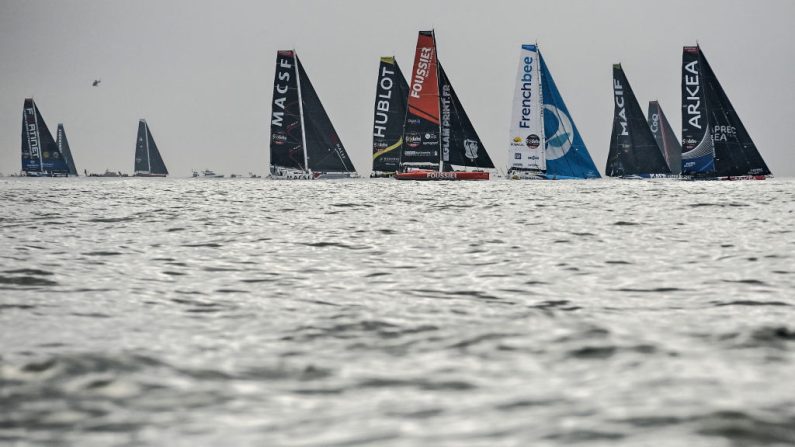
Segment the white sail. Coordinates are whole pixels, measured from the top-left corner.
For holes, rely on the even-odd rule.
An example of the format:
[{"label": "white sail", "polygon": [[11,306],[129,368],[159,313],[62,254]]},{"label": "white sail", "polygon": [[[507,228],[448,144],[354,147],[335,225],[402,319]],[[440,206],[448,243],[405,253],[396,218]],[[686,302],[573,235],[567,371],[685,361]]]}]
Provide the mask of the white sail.
[{"label": "white sail", "polygon": [[539,54],[536,45],[522,45],[515,87],[510,131],[509,170],[531,170],[546,171],[546,164],[543,119],[543,109]]}]

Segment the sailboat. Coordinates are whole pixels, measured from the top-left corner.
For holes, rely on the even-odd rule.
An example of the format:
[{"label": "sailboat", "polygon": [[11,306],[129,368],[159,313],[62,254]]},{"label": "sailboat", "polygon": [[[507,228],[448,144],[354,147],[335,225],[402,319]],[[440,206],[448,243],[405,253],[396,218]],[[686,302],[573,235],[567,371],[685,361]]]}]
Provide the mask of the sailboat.
[{"label": "sailboat", "polygon": [[664,156],[670,170],[673,175],[681,175],[681,145],[664,113],[660,104],[658,101],[650,101],[648,108],[648,124],[660,149]]},{"label": "sailboat", "polygon": [[614,114],[610,146],[605,170],[606,176],[629,178],[646,178],[671,177],[671,171],[658,145],[621,65],[614,64],[613,71]]},{"label": "sailboat", "polygon": [[66,135],[64,127],[62,123],[59,123],[57,130],[57,137],[56,143],[60,152],[63,156],[66,161],[68,169],[68,174],[71,176],[78,176],[78,174]]},{"label": "sailboat", "polygon": [[164,177],[168,175],[168,171],[161,156],[147,123],[144,119],[140,119],[138,129],[136,144],[134,176],[141,177]]},{"label": "sailboat", "polygon": [[373,164],[371,177],[392,177],[399,168],[401,151],[403,147],[403,127],[408,96],[408,85],[394,57],[381,57],[380,61],[374,109],[373,138]]},{"label": "sailboat", "polygon": [[747,179],[762,180],[772,175],[723,89],[699,46],[688,46],[683,48],[682,76],[682,173],[697,179],[724,179],[728,180]]},{"label": "sailboat", "polygon": [[600,178],[598,171],[579,133],[547,66],[538,46],[534,44],[523,44],[520,53],[520,60],[515,85],[510,131],[509,160],[507,177],[513,179],[581,179]]},{"label": "sailboat", "polygon": [[69,168],[67,163],[56,142],[53,138],[37,106],[32,98],[25,98],[23,106],[21,141],[21,154],[22,172],[27,176],[37,177],[48,176],[69,176]]},{"label": "sailboat", "polygon": [[437,56],[435,34],[433,30],[419,32],[408,98],[408,107],[403,128],[403,148],[401,152],[400,171],[394,177],[399,180],[489,180],[490,172],[481,170],[471,171],[454,170],[455,166],[475,169],[494,168],[493,163],[464,110]]},{"label": "sailboat", "polygon": [[356,171],[300,61],[295,50],[281,50],[277,53],[272,105],[270,155],[270,179],[298,179],[347,178],[358,177]]}]

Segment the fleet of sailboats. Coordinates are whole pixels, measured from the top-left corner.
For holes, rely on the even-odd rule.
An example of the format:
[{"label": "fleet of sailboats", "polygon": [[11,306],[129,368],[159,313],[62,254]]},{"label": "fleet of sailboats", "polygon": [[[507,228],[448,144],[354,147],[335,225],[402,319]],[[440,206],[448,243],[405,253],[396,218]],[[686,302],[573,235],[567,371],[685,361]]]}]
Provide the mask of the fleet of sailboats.
[{"label": "fleet of sailboats", "polygon": [[[620,63],[613,66],[613,123],[605,175],[620,178],[676,178],[698,180],[766,179],[772,175],[708,62],[700,45],[683,47],[681,79],[682,121],[681,145],[658,100],[649,102],[646,117]],[[377,77],[372,134],[372,177],[393,177],[399,180],[489,180],[496,169],[438,57],[435,30],[419,31],[411,73],[407,81],[394,56],[381,57]],[[513,93],[509,131],[507,179],[561,180],[601,178],[599,173],[567,107],[537,44],[522,44]],[[270,125],[270,179],[301,180],[352,178],[359,176],[295,50],[277,50]],[[26,176],[79,176],[63,124],[59,124],[55,140],[33,98],[26,98],[23,105],[21,143],[22,174]],[[139,120],[133,176],[144,177],[165,177],[169,173],[145,119]],[[127,176],[107,170],[102,176]],[[220,176],[206,170],[205,177]]]}]

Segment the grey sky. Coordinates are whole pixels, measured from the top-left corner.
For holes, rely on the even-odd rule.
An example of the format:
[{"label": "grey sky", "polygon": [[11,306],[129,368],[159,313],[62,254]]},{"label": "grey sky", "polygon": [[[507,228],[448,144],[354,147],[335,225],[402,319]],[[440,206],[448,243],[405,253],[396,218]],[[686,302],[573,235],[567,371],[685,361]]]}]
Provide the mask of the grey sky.
[{"label": "grey sky", "polygon": [[[19,171],[21,109],[24,98],[33,95],[52,131],[63,121],[79,169],[132,171],[137,119],[146,118],[170,171],[177,176],[189,175],[191,168],[211,168],[227,173],[266,172],[271,94],[276,50],[295,48],[359,172],[370,171],[372,113],[379,56],[394,54],[405,73],[410,72],[418,29],[436,28],[439,57],[493,160],[505,166],[512,91],[520,44],[537,41],[600,172],[604,169],[612,122],[611,64],[621,62],[644,110],[649,99],[658,99],[679,134],[681,46],[698,41],[775,176],[795,176],[795,148],[790,133],[795,122],[795,63],[793,56],[795,2],[787,0],[643,1],[637,0],[479,1],[206,1],[188,0],[168,1],[0,0],[0,173]],[[95,77],[103,80],[99,88],[90,87]]]}]

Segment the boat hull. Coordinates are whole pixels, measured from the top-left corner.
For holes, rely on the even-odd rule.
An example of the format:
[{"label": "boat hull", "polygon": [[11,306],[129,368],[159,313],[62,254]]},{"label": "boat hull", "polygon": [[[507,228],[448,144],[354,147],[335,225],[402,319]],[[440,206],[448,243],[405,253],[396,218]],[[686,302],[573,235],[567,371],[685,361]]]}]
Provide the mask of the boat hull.
[{"label": "boat hull", "polygon": [[166,177],[167,175],[168,174],[164,174],[144,173],[136,173],[132,176],[137,177]]},{"label": "boat hull", "polygon": [[443,172],[424,170],[417,170],[408,172],[396,173],[394,178],[398,180],[431,181],[438,181],[461,180],[468,181],[489,180],[490,176],[489,172],[477,171],[473,172],[461,171],[455,171]]}]

